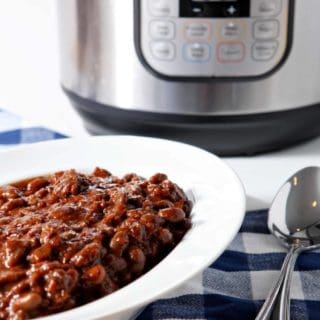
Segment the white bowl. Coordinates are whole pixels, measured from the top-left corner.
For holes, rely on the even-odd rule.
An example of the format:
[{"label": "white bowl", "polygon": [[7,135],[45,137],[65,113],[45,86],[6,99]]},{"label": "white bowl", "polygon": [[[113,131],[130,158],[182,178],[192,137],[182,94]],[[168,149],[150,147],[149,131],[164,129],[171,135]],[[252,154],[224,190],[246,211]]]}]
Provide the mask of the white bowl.
[{"label": "white bowl", "polygon": [[245,208],[245,197],[243,187],[235,173],[223,162],[215,156],[203,150],[184,144],[166,140],[128,136],[111,136],[80,139],[68,139],[41,143],[20,147],[0,154],[0,185],[30,177],[66,169],[74,168],[80,171],[91,172],[96,165],[105,168],[118,176],[132,171],[144,177],[148,177],[157,172],[162,172],[184,189],[194,203],[192,214],[193,227],[174,250],[162,261],[155,267],[137,280],[112,294],[88,304],[71,310],[43,318],[47,320],[79,319],[128,319],[138,312],[141,308],[179,286],[210,265],[224,251],[239,229],[244,216]]}]

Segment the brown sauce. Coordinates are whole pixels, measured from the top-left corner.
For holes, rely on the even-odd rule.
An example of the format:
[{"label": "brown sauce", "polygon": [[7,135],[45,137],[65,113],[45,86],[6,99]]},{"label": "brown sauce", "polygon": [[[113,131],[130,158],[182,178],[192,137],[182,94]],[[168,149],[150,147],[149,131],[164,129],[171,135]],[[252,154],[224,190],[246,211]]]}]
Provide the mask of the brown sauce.
[{"label": "brown sauce", "polygon": [[154,266],[174,248],[191,226],[190,216],[191,204],[182,190],[163,174],[156,174],[146,180],[134,174],[128,174],[121,178],[116,177],[104,169],[96,168],[92,174],[86,175],[73,170],[58,172],[50,176],[38,177],[0,187],[0,319],[27,319],[63,311],[82,305],[111,293],[136,279]]}]

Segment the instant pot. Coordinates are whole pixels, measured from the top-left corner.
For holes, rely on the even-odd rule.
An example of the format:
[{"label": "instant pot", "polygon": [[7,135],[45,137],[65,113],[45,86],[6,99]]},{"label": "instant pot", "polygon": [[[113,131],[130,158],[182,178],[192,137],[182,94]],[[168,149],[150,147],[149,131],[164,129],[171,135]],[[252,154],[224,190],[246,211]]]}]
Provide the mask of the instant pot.
[{"label": "instant pot", "polygon": [[320,27],[320,0],[314,0],[151,0],[65,0],[58,2],[61,56],[61,80],[63,88],[84,120],[86,128],[92,133],[97,134],[121,132],[122,133],[163,137],[188,142],[223,155],[251,154],[276,149],[296,143],[320,134],[320,42],[318,38]]}]

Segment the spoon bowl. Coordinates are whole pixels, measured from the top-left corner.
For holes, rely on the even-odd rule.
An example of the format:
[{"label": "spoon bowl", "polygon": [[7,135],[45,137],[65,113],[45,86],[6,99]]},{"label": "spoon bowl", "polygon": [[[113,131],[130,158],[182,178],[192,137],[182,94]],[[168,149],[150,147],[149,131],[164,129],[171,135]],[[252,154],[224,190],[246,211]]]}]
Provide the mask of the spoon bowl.
[{"label": "spoon bowl", "polygon": [[320,239],[320,228],[316,227],[320,224],[320,168],[316,167],[308,167],[299,171],[290,178],[287,181],[281,188],[275,197],[269,211],[268,224],[269,229],[284,246],[289,247],[292,245],[310,246],[319,243]]},{"label": "spoon bowl", "polygon": [[[278,240],[281,244],[289,249],[289,251],[283,263],[279,277],[275,285],[271,291],[259,313],[255,320],[266,320],[270,318],[282,320],[290,320],[290,285],[295,262],[299,254],[306,250],[313,250],[320,247],[320,167],[308,167],[299,171],[292,176],[285,182],[276,195],[269,210],[268,225],[269,230]],[[274,308],[277,304],[280,308]]]}]

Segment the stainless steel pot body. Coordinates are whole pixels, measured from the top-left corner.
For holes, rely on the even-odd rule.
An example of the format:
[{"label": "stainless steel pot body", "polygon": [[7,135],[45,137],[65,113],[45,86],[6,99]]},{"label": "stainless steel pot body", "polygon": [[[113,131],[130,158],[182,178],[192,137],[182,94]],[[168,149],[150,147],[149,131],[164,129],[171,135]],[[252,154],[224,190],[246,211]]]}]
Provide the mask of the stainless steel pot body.
[{"label": "stainless steel pot body", "polygon": [[58,2],[59,30],[61,53],[61,80],[63,87],[81,97],[121,109],[166,114],[211,116],[212,115],[245,115],[289,110],[319,103],[320,99],[320,41],[318,41],[320,0],[295,0],[291,50],[283,64],[270,75],[257,79],[208,79],[183,81],[162,79],[154,75],[141,61],[136,50],[134,38],[134,27],[137,17],[134,11],[134,1],[126,0],[68,0]]}]

